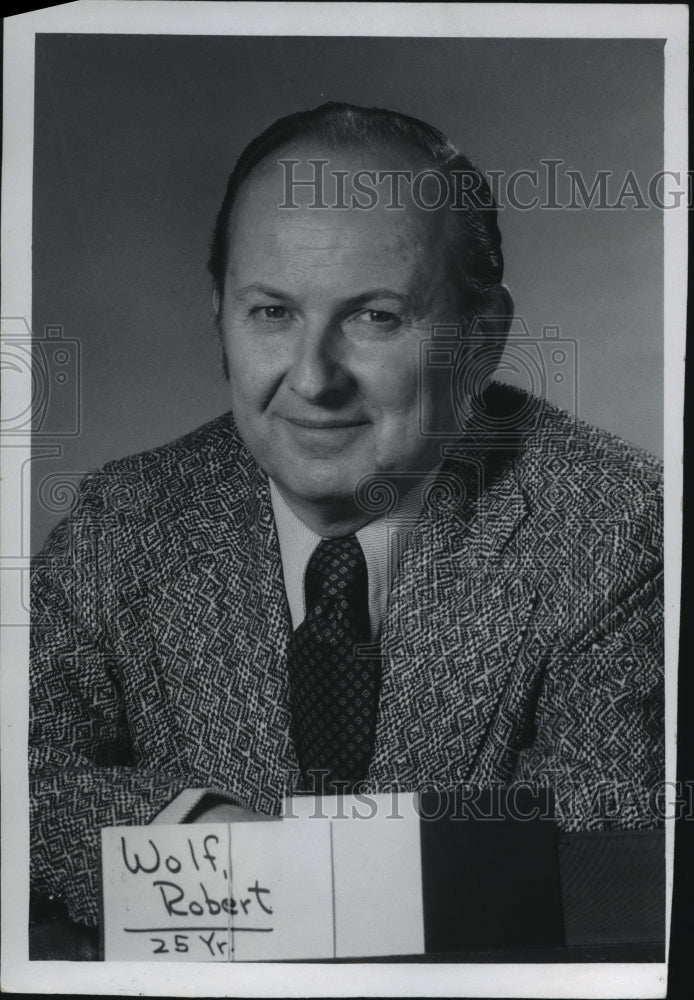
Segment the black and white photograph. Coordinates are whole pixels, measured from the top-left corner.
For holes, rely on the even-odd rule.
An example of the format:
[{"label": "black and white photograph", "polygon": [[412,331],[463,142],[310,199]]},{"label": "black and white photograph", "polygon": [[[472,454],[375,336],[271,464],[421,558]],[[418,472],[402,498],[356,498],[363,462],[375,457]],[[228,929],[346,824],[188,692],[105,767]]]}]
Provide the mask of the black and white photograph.
[{"label": "black and white photograph", "polygon": [[687,209],[692,201],[686,159],[687,7],[675,5],[85,2],[5,18],[2,325],[3,987],[21,992],[165,995],[666,996],[674,818],[693,805],[674,775],[679,608]]}]

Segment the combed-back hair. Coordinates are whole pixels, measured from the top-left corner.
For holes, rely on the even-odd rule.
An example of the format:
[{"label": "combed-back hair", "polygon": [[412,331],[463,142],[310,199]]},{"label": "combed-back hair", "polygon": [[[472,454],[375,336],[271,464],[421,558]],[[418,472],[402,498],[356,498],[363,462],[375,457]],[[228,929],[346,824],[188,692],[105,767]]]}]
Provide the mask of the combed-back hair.
[{"label": "combed-back hair", "polygon": [[[229,221],[240,188],[253,169],[269,156],[292,143],[306,139],[322,143],[325,148],[372,148],[392,144],[403,145],[421,153],[432,169],[449,178],[449,199],[459,202],[454,210],[449,203],[439,210],[451,209],[449,213],[453,223],[448,229],[447,252],[451,277],[461,296],[466,320],[485,311],[485,301],[490,291],[498,291],[503,278],[503,259],[496,206],[486,179],[479,169],[436,128],[416,118],[386,109],[361,107],[344,103],[330,102],[313,109],[296,112],[278,119],[249,143],[241,154],[229,178],[224,199],[218,214],[212,238],[208,266],[220,303],[223,298],[224,281],[227,268]],[[511,296],[504,290],[510,312],[512,308]]]}]

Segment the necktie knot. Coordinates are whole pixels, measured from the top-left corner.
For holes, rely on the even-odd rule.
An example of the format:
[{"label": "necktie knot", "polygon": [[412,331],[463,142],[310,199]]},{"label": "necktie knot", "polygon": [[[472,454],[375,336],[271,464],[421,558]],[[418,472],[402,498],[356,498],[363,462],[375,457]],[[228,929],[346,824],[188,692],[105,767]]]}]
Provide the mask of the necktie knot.
[{"label": "necktie knot", "polygon": [[342,537],[323,539],[316,548],[309,561],[305,576],[305,594],[307,610],[326,600],[330,601],[343,600],[350,602],[355,602],[366,596],[368,583],[367,568],[363,551],[355,534]]}]

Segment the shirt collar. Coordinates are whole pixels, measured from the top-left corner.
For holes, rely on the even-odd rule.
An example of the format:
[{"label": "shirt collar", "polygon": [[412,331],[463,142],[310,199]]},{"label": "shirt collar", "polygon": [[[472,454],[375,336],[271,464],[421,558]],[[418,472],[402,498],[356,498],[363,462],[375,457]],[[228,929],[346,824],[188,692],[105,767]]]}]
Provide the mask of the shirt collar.
[{"label": "shirt collar", "polygon": [[[390,512],[374,519],[356,532],[366,560],[368,575],[369,605],[372,639],[377,637],[384,619],[391,588],[400,557],[407,541],[420,516],[427,490],[438,474],[440,463],[411,488]],[[305,617],[304,592],[304,575],[309,560],[322,537],[307,526],[289,507],[275,483],[270,478],[269,483],[271,500],[279,544],[285,588],[293,626],[295,630]]]}]

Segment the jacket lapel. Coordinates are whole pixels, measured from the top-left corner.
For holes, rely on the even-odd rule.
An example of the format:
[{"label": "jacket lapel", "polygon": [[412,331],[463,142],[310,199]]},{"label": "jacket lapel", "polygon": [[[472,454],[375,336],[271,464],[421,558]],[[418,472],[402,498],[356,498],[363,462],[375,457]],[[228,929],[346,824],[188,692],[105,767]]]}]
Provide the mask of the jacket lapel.
[{"label": "jacket lapel", "polygon": [[185,753],[185,764],[198,784],[225,790],[251,811],[277,813],[286,790],[287,774],[297,767],[289,734],[289,703],[285,656],[290,624],[267,480],[244,448],[205,483],[187,510],[194,512],[192,523],[183,516],[177,530],[184,532],[189,556],[182,567],[172,567],[153,599],[152,619],[165,688],[172,707],[175,735]]},{"label": "jacket lapel", "polygon": [[475,458],[445,462],[426,508],[400,562],[383,631],[383,678],[375,750],[369,774],[370,785],[420,786],[429,780],[448,783],[469,779],[519,649],[523,628],[532,607],[532,587],[520,571],[513,538],[528,509],[511,464],[497,454],[494,462],[501,472]]}]

